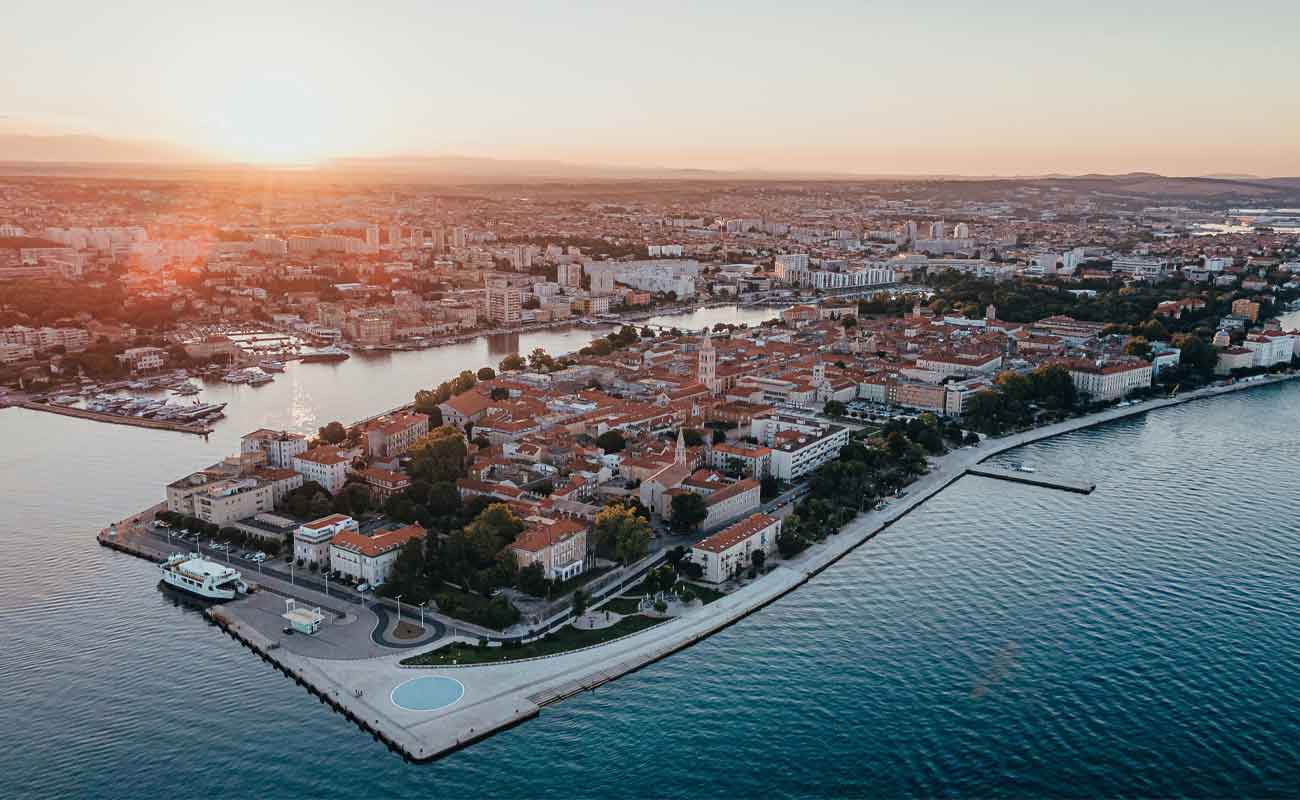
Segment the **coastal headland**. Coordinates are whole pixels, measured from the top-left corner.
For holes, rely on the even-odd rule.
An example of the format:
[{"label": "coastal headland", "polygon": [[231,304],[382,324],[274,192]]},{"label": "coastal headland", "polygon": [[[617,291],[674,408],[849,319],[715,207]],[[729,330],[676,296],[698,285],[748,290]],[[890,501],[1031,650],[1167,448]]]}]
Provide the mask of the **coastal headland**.
[{"label": "coastal headland", "polygon": [[[427,762],[538,715],[541,708],[629,673],[702,640],[787,594],[890,526],[986,460],[1022,445],[1159,409],[1295,379],[1291,374],[1252,379],[1106,410],[958,449],[932,460],[930,470],[907,488],[907,493],[882,510],[861,514],[838,534],[775,566],[769,573],[708,605],[699,604],[647,629],[585,649],[507,663],[427,667],[403,664],[413,650],[376,643],[373,616],[340,612],[318,637],[284,635],[274,596],[266,593],[208,609],[207,615],[215,624],[407,759]],[[414,710],[398,703],[393,692],[416,677],[446,678],[463,688],[458,697],[441,705]],[[451,632],[431,644],[430,648],[478,641],[462,632]],[[101,532],[100,543],[122,549],[106,532]],[[597,612],[614,592],[594,604]]]}]

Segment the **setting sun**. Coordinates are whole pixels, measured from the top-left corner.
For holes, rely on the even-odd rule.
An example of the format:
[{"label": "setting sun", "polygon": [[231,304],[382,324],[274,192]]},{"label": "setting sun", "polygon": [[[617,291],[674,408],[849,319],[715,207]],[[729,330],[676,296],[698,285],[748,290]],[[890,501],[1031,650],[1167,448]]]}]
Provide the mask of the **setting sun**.
[{"label": "setting sun", "polygon": [[331,134],[338,135],[337,120],[329,110],[327,101],[316,93],[315,88],[293,74],[280,73],[253,76],[226,84],[223,91],[212,97],[212,106],[208,114],[212,149],[231,159],[264,164],[298,164],[314,162],[331,155],[332,147],[343,143],[330,140]]}]

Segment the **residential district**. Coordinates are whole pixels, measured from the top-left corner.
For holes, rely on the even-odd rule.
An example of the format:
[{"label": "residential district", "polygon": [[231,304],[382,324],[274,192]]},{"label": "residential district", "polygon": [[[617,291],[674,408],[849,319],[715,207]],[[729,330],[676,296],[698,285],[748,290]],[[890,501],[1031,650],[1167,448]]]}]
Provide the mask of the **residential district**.
[{"label": "residential district", "polygon": [[[65,413],[154,415],[101,393],[220,373],[228,380],[268,380],[290,360],[338,360],[363,350],[430,348],[480,333],[574,324],[592,327],[590,342],[570,354],[536,349],[453,375],[436,375],[408,402],[364,420],[331,422],[315,430],[248,430],[228,458],[168,483],[161,503],[101,532],[106,544],[163,561],[164,581],[185,588],[182,552],[199,551],[208,588],[227,591],[239,566],[251,594],[214,615],[231,632],[359,717],[377,714],[413,736],[400,747],[415,758],[442,751],[565,695],[672,651],[787,591],[868,535],[854,519],[903,513],[986,456],[985,441],[1016,442],[1033,430],[1056,430],[1295,371],[1300,343],[1291,312],[1300,296],[1300,227],[1276,197],[1195,194],[1147,195],[1119,179],[768,184],[707,182],[453,187],[283,183],[251,197],[241,184],[89,178],[4,178],[0,206],[0,372],[8,402]],[[539,660],[523,672],[457,678],[473,712],[459,733],[412,734],[424,719],[396,699],[403,668],[448,668]],[[718,303],[771,309],[765,322],[693,329],[650,317]],[[392,707],[362,699],[363,689],[394,691]],[[622,659],[615,670],[587,649],[600,643]],[[695,620],[653,636],[669,620]]]},{"label": "residential district", "polygon": [[[0,203],[0,375],[16,399],[51,400],[60,392],[152,375],[266,363],[268,336],[280,358],[347,357],[349,349],[436,347],[457,336],[570,321],[623,325],[572,354],[522,353],[430,387],[405,406],[355,426],[333,423],[317,432],[262,430],[244,435],[241,453],[168,485],[166,515],[182,529],[248,542],[250,553],[275,553],[303,570],[405,596],[497,631],[527,624],[518,608],[578,592],[586,579],[664,549],[693,579],[716,585],[759,570],[765,557],[798,550],[845,520],[837,499],[818,482],[852,454],[865,466],[854,487],[859,506],[883,501],[943,450],[1096,408],[1291,367],[1300,339],[1279,317],[1300,297],[1300,227],[1281,210],[1232,208],[1197,197],[1175,203],[1122,196],[1090,181],[621,185],[531,189],[285,185],[253,199],[238,183],[6,177]],[[711,332],[635,326],[649,314],[720,302],[770,306],[774,318],[758,327],[717,324]]]}]

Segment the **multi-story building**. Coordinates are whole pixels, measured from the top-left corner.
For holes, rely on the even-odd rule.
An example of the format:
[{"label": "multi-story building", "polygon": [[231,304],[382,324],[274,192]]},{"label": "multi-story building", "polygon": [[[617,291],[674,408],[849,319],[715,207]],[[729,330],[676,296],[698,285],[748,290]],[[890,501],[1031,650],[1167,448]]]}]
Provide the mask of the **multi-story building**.
[{"label": "multi-story building", "polygon": [[162,368],[166,362],[167,354],[165,350],[155,347],[137,347],[128,349],[116,356],[117,360],[123,363],[133,372],[140,372]]},{"label": "multi-story building", "polygon": [[346,529],[334,533],[329,544],[329,569],[360,582],[367,582],[373,586],[382,585],[391,574],[394,562],[402,548],[410,541],[425,539],[426,531],[421,526],[413,524],[402,528],[366,536],[354,530]]},{"label": "multi-story building", "polygon": [[338,513],[300,525],[294,532],[294,559],[303,564],[317,564],[323,570],[330,568],[330,545],[335,535],[347,531],[355,532],[359,531],[358,524],[350,517]]},{"label": "multi-story building", "polygon": [[421,437],[429,432],[429,419],[427,415],[415,412],[403,412],[389,416],[384,416],[367,423],[363,429],[368,454],[370,458],[385,460],[395,458],[404,453]]},{"label": "multi-story building", "polygon": [[775,551],[782,524],[782,520],[763,514],[755,514],[720,531],[695,544],[692,549],[691,560],[704,568],[703,580],[713,583],[720,583],[732,578],[753,563],[753,553],[760,550],[767,556]]},{"label": "multi-story building", "polygon": [[404,473],[380,468],[373,467],[360,471],[359,476],[369,491],[371,499],[376,505],[380,505],[389,498],[403,492],[410,487],[411,483],[409,476]]},{"label": "multi-story building", "polygon": [[486,291],[487,315],[490,320],[499,324],[508,326],[519,324],[521,320],[522,304],[522,297],[519,289],[512,287],[489,287]]},{"label": "multi-story building", "polygon": [[573,288],[577,288],[581,286],[581,278],[583,273],[583,269],[581,263],[562,263],[557,266],[557,283],[564,287]]},{"label": "multi-story building", "polygon": [[1150,362],[1139,358],[1126,358],[1112,361],[1075,360],[1068,362],[1068,368],[1076,390],[1086,395],[1094,402],[1105,402],[1122,398],[1134,390],[1151,387],[1152,367]]},{"label": "multi-story building", "polygon": [[726,470],[738,465],[743,473],[760,480],[771,473],[771,451],[768,447],[743,443],[720,443],[712,445],[708,450],[707,463],[715,469]]},{"label": "multi-story building", "polygon": [[274,506],[273,490],[270,482],[259,480],[255,478],[217,480],[192,493],[193,516],[210,523],[220,526],[264,512],[272,510]]},{"label": "multi-story building", "polygon": [[1265,333],[1247,335],[1241,346],[1253,353],[1253,367],[1268,367],[1278,364],[1288,363],[1292,360],[1295,350],[1296,337],[1291,334]]},{"label": "multi-story building", "polygon": [[1167,260],[1133,256],[1113,259],[1111,273],[1130,276],[1137,279],[1148,280],[1158,280],[1170,274],[1173,270],[1173,264]]},{"label": "multi-story building", "polygon": [[1261,308],[1260,303],[1245,298],[1241,298],[1233,301],[1231,311],[1233,315],[1247,318],[1252,322],[1257,322]]},{"label": "multi-story building", "polygon": [[781,254],[774,257],[774,270],[777,280],[789,282],[794,282],[791,277],[791,271],[807,271],[809,266],[809,255],[805,253],[798,253],[794,254]]},{"label": "multi-story building", "polygon": [[522,532],[510,547],[521,569],[539,563],[547,580],[567,580],[583,573],[586,568],[587,544],[587,524],[573,519],[540,519]]},{"label": "multi-story building", "polygon": [[771,474],[782,480],[789,481],[807,474],[822,464],[838,457],[840,449],[849,442],[849,431],[846,427],[815,422],[803,418],[776,414],[771,414],[753,419],[752,428],[754,437],[771,449]]},{"label": "multi-story building", "polygon": [[332,494],[341,490],[346,482],[350,459],[343,455],[337,448],[329,446],[319,446],[293,457],[293,469],[303,475],[305,480],[315,481]]},{"label": "multi-story building", "polygon": [[[756,510],[761,504],[761,483],[751,478],[742,479],[705,493],[687,484],[669,494],[681,491],[691,491],[704,494],[705,505],[707,514],[700,527],[706,530]],[[671,498],[667,510],[671,512]]]},{"label": "multi-story building", "polygon": [[301,434],[265,429],[259,429],[241,437],[241,453],[263,452],[266,457],[265,462],[267,466],[278,469],[294,469],[294,458],[307,450],[307,438]]}]

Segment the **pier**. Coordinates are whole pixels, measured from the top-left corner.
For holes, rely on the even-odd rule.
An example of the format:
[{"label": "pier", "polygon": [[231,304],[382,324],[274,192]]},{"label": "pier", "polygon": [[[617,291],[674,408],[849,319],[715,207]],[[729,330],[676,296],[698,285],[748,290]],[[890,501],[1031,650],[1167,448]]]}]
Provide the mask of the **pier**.
[{"label": "pier", "polygon": [[168,430],[205,436],[211,433],[213,429],[201,423],[190,423],[171,420],[162,420],[100,412],[57,405],[49,403],[28,402],[17,404],[22,408],[107,423],[162,430]]},{"label": "pier", "polygon": [[1095,483],[1024,471],[980,465],[967,468],[967,474],[1036,486],[1061,490],[1084,494],[1090,494],[1097,488]]}]

